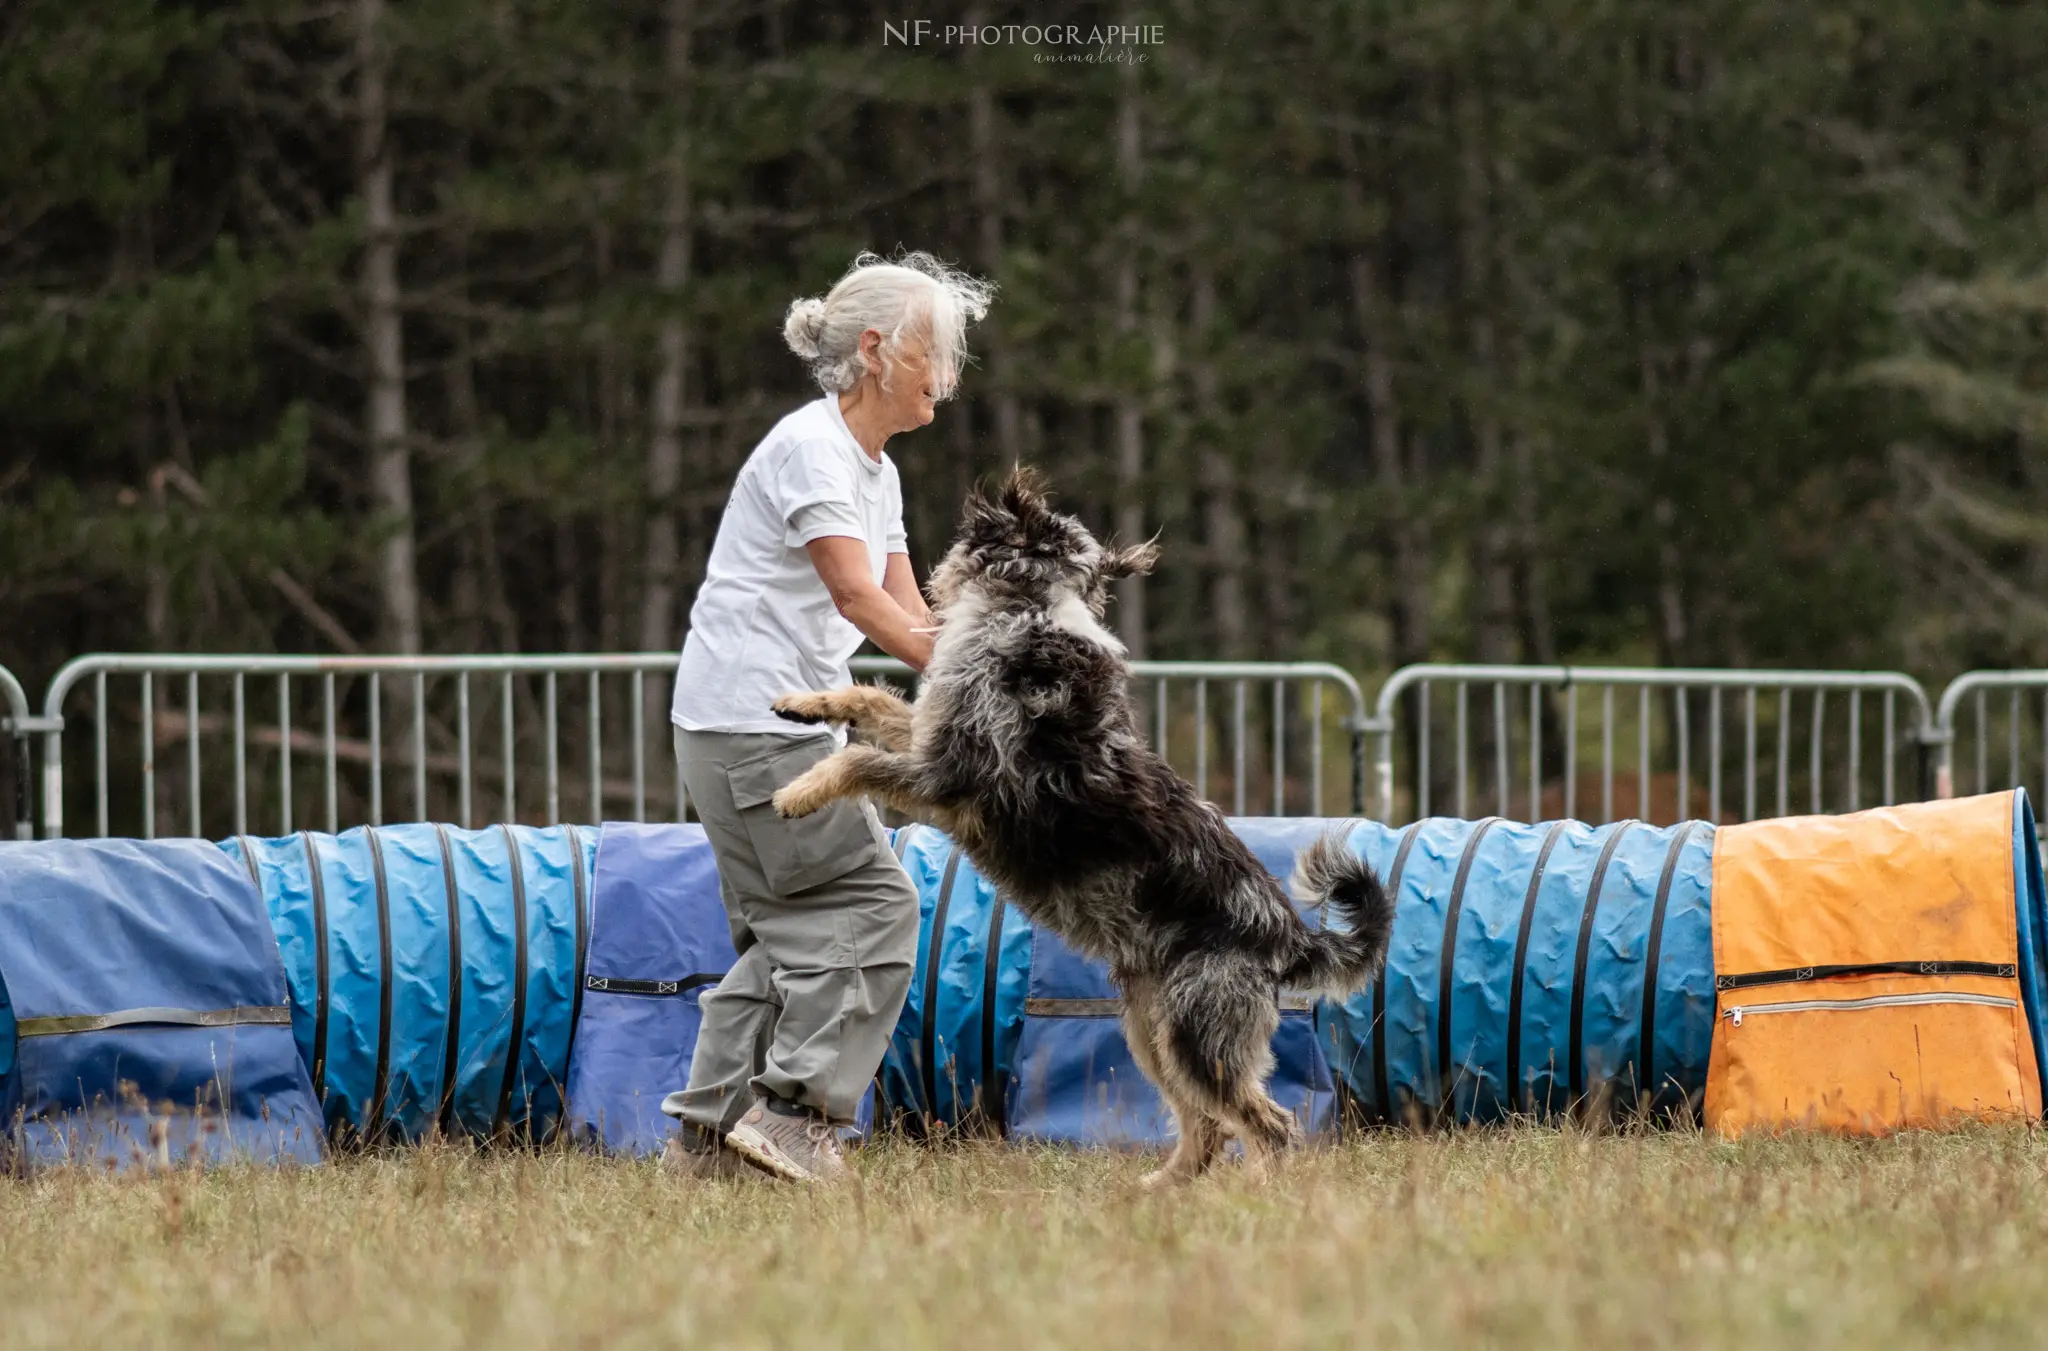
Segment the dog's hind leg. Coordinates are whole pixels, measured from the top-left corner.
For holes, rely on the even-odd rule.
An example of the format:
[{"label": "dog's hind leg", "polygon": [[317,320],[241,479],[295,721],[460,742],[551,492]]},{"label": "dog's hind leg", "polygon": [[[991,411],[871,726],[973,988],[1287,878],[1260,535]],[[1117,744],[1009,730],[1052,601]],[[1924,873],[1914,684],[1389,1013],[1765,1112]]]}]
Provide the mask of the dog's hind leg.
[{"label": "dog's hind leg", "polygon": [[1263,1181],[1287,1152],[1301,1144],[1301,1131],[1297,1119],[1273,1099],[1262,1084],[1254,1083],[1223,1107],[1221,1114],[1244,1146],[1246,1165],[1255,1179]]},{"label": "dog's hind leg", "polygon": [[1141,1177],[1140,1186],[1154,1189],[1189,1180],[1206,1170],[1220,1154],[1226,1139],[1219,1123],[1185,1091],[1185,1085],[1167,1071],[1159,1049],[1162,1029],[1157,1016],[1156,991],[1149,981],[1133,981],[1125,983],[1125,1004],[1122,1021],[1126,1040],[1137,1066],[1160,1092],[1175,1121],[1176,1143],[1165,1164]]},{"label": "dog's hind leg", "polygon": [[853,725],[874,742],[888,750],[907,750],[911,741],[912,706],[894,691],[878,685],[856,684],[831,691],[784,695],[774,700],[770,706],[777,715],[789,721],[808,724],[829,723]]},{"label": "dog's hind leg", "polygon": [[1191,1098],[1241,1140],[1253,1175],[1263,1178],[1277,1157],[1299,1142],[1299,1123],[1270,1097],[1265,1087],[1274,1065],[1271,1044],[1279,1019],[1269,974],[1259,968],[1226,959],[1192,961],[1175,973],[1162,989],[1159,1054],[1166,1077],[1182,1080]]}]

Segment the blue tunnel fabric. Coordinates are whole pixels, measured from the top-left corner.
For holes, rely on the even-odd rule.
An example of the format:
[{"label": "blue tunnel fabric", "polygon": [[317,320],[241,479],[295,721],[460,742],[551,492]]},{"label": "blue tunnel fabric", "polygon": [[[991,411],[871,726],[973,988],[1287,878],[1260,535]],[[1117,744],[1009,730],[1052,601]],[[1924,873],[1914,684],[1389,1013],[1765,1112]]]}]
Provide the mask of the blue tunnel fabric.
[{"label": "blue tunnel fabric", "polygon": [[589,883],[598,833],[587,828],[498,826],[474,831],[423,824],[355,829],[337,837],[311,832],[275,839],[239,837],[221,845],[247,868],[268,909],[290,988],[293,1029],[332,1136],[338,1139],[417,1139],[435,1129],[485,1138],[546,1139],[560,1125],[588,928]]},{"label": "blue tunnel fabric", "polygon": [[1386,973],[1372,988],[1320,1010],[1320,1028],[1348,1097],[1368,1120],[1498,1121],[1516,1113],[1548,1118],[1589,1100],[1633,1109],[1643,1097],[1664,1111],[1695,1107],[1705,1082],[1714,1000],[1710,916],[1712,826],[1698,821],[1660,828],[1629,821],[1603,826],[1433,819],[1400,829],[1361,822],[1350,841],[1396,893],[1396,918]]},{"label": "blue tunnel fabric", "polygon": [[[0,1088],[15,1167],[67,1162],[126,1167],[155,1158],[317,1163],[324,1153],[320,1117],[288,1020],[285,974],[262,903],[245,875],[217,850],[198,841],[59,840],[0,848],[0,977],[11,1014],[7,1040],[12,1059]],[[152,1119],[162,1128],[161,1143],[151,1140]]]},{"label": "blue tunnel fabric", "polygon": [[597,850],[592,889],[592,928],[582,1007],[568,1084],[570,1126],[576,1141],[609,1151],[633,1154],[659,1152],[674,1125],[659,1109],[664,1095],[685,1085],[701,1020],[699,999],[737,960],[720,892],[716,863],[701,825],[606,825]]}]

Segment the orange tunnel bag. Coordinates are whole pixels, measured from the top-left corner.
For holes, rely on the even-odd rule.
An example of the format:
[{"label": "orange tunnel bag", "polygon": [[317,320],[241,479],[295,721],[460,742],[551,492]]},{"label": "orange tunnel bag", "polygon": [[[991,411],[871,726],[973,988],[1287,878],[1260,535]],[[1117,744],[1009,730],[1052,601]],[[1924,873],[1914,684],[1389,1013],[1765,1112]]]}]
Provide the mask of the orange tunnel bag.
[{"label": "orange tunnel bag", "polygon": [[1712,925],[1718,995],[1703,1114],[1707,1127],[1731,1138],[1753,1130],[1813,1129],[1864,1135],[1990,1119],[2037,1119],[2041,1112],[2040,1077],[2020,984],[2013,845],[2013,792],[1829,817],[1782,818],[1723,828],[1715,841]]}]

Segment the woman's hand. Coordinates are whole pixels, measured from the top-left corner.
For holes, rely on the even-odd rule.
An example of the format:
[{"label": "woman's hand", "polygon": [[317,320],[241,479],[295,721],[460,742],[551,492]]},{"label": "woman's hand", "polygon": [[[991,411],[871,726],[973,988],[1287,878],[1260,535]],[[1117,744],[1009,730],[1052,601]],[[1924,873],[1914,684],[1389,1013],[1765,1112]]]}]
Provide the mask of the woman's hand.
[{"label": "woman's hand", "polygon": [[[931,658],[934,634],[918,631],[936,626],[917,591],[907,556],[891,554],[883,586],[874,581],[866,543],[850,537],[828,536],[810,541],[805,547],[838,612],[885,652],[921,673]],[[907,588],[908,598],[915,601],[916,612],[909,611],[895,592]],[[884,589],[891,581],[898,585]]]}]

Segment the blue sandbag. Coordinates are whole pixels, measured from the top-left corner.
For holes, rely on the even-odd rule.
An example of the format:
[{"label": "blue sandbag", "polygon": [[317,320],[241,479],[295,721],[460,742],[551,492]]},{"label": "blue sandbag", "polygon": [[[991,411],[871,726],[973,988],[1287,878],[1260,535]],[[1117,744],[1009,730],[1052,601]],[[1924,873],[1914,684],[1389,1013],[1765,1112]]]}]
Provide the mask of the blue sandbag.
[{"label": "blue sandbag", "polygon": [[10,1015],[5,1041],[11,1061],[0,1083],[11,1161],[18,1168],[66,1162],[125,1168],[155,1159],[316,1163],[322,1158],[321,1117],[290,1027],[285,974],[263,904],[246,877],[213,847],[198,841],[61,840],[0,847],[0,974]]},{"label": "blue sandbag", "polygon": [[1625,1108],[1694,1109],[1704,1089],[1714,1002],[1710,908],[1713,826],[1699,821],[1668,827],[1433,819],[1398,829],[1360,822],[1349,839],[1396,893],[1396,916],[1387,970],[1377,985],[1341,1003],[1326,1003],[1318,1019],[1331,1059],[1353,1102],[1368,1120],[1498,1121],[1514,1113],[1546,1118],[1590,1102]]},{"label": "blue sandbag", "polygon": [[[1172,1141],[1172,1120],[1158,1094],[1131,1057],[1116,1009],[1116,992],[1103,965],[1078,956],[1048,930],[1031,933],[1030,995],[1009,1085],[1008,1121],[1013,1138],[1037,1142],[1116,1147],[1155,1147]],[[1335,1085],[1306,1003],[1287,1000],[1273,1042],[1276,1063],[1268,1091],[1312,1133],[1330,1128],[1336,1107]]]},{"label": "blue sandbag", "polygon": [[[685,1087],[701,1025],[700,999],[737,961],[711,847],[701,825],[611,823],[603,827],[593,871],[590,946],[568,1082],[569,1126],[578,1143],[609,1152],[641,1156],[661,1151],[676,1124],[659,1110],[667,1094]],[[851,1133],[865,1136],[873,1124],[874,1094],[871,1088],[858,1107]]]},{"label": "blue sandbag", "polygon": [[[1031,936],[1027,1014],[1009,1084],[1011,1126],[1018,1138],[1059,1143],[1136,1147],[1161,1146],[1172,1139],[1172,1120],[1157,1092],[1132,1060],[1115,1008],[1116,993],[1104,964],[1077,956],[1055,935],[1041,930]],[[1274,1037],[1275,1070],[1267,1088],[1312,1133],[1335,1124],[1336,1087],[1306,999],[1283,996],[1281,1021]],[[1296,853],[1332,825],[1317,819],[1257,818],[1232,820],[1231,826],[1265,868],[1283,881],[1291,876]]]},{"label": "blue sandbag", "polygon": [[639,1154],[658,1152],[675,1124],[659,1111],[663,1096],[685,1085],[700,1024],[699,998],[736,960],[713,855],[701,825],[608,824],[603,830],[593,875],[591,944],[568,1090],[570,1127],[577,1141],[611,1151]]},{"label": "blue sandbag", "polygon": [[576,827],[459,829],[430,825],[405,825],[260,840],[239,837],[222,845],[250,871],[270,912],[290,988],[294,1031],[331,1133],[336,1139],[417,1139],[434,1130],[483,1138],[547,1139],[560,1125],[588,931],[588,890],[597,833]]}]

